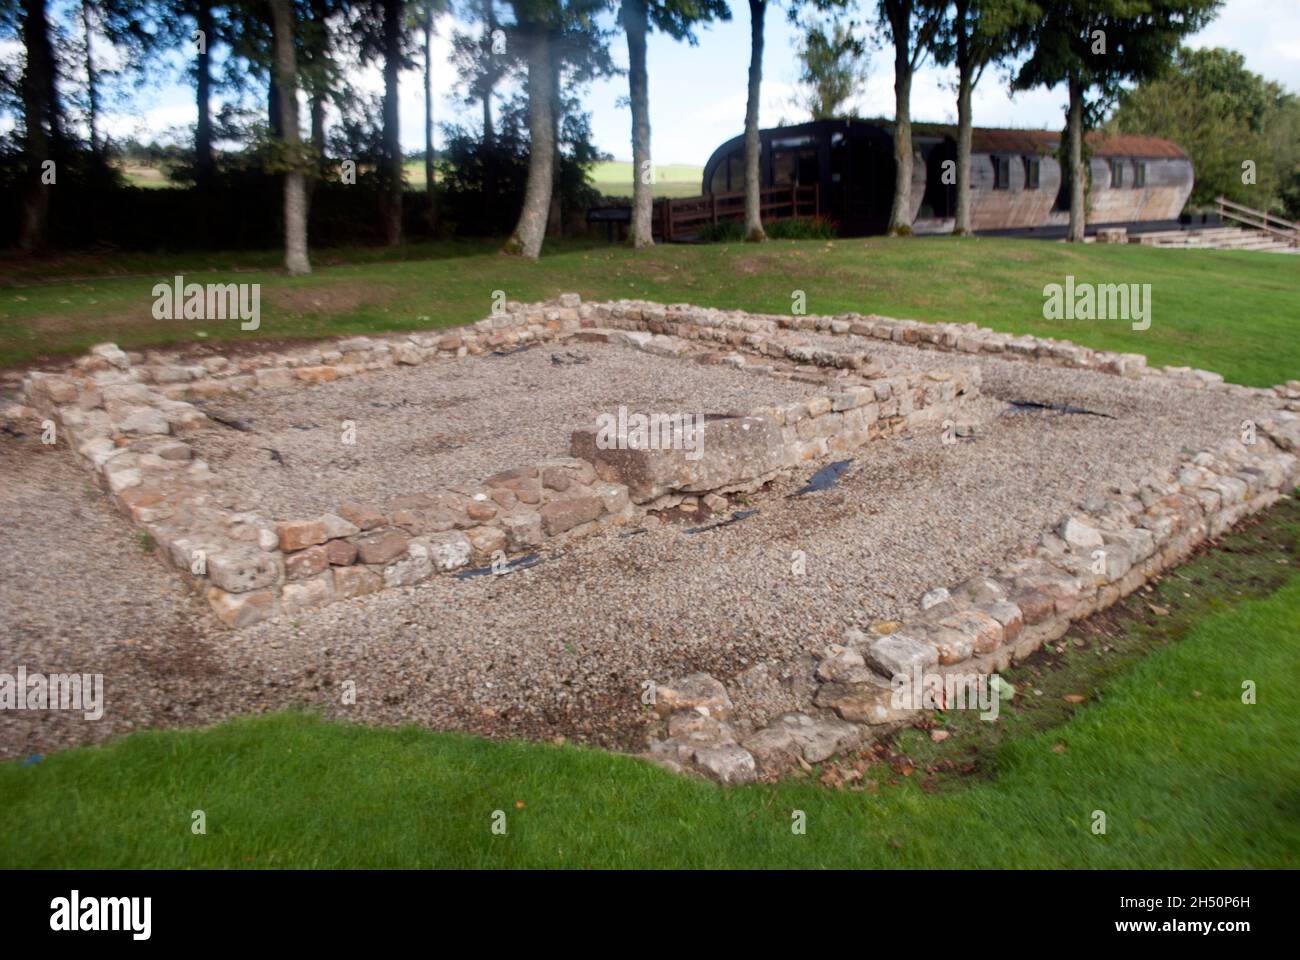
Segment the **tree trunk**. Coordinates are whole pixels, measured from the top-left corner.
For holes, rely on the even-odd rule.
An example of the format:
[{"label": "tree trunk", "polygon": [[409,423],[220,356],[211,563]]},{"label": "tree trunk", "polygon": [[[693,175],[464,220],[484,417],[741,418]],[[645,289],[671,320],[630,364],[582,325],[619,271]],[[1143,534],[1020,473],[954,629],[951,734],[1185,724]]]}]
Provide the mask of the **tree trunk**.
[{"label": "tree trunk", "polygon": [[482,94],[483,138],[485,147],[491,148],[495,138],[492,110],[492,98],[495,85],[496,55],[493,51],[494,35],[497,29],[494,0],[483,0],[485,24],[485,46],[484,57],[488,61],[487,78],[484,83]]},{"label": "tree trunk", "polygon": [[425,167],[426,190],[430,207],[430,213],[432,221],[435,186],[434,179],[434,123],[432,85],[432,69],[431,48],[433,33],[433,8],[430,4],[426,11],[426,18],[424,26],[424,96],[425,118]]},{"label": "tree trunk", "polygon": [[98,133],[99,102],[98,97],[98,77],[94,63],[92,26],[89,0],[82,0],[81,11],[84,34],[87,82],[89,142],[93,166],[94,177],[101,182],[107,174],[105,150]]},{"label": "tree trunk", "polygon": [[317,182],[327,171],[326,151],[326,110],[330,92],[328,85],[331,41],[328,28],[325,23],[329,13],[328,0],[311,0],[310,6],[313,18],[317,23],[317,30],[312,33],[312,46],[310,58],[314,71],[313,83],[309,95],[309,111],[310,139],[315,161],[315,175],[311,178],[309,189],[314,189]]},{"label": "tree trunk", "polygon": [[215,173],[215,165],[212,146],[210,48],[213,39],[213,20],[211,3],[200,3],[196,11],[196,24],[204,39],[196,59],[196,93],[197,121],[195,131],[195,178],[199,188],[204,191],[210,186]]},{"label": "tree trunk", "polygon": [[911,1],[892,3],[890,16],[895,57],[895,121],[894,138],[895,184],[888,229],[891,234],[911,233],[911,186],[913,167],[913,150],[910,117],[910,91],[912,79],[911,40]]},{"label": "tree trunk", "polygon": [[325,122],[326,96],[325,91],[314,91],[311,96],[309,108],[310,112],[310,141],[316,160],[318,171],[323,172],[327,166],[326,159],[326,126]]},{"label": "tree trunk", "polygon": [[271,9],[274,57],[273,71],[279,96],[279,123],[291,168],[284,176],[285,265],[290,274],[310,274],[307,245],[306,195],[302,163],[296,88],[296,61],[294,43],[294,14],[291,0],[269,0]]},{"label": "tree trunk", "polygon": [[748,84],[744,139],[745,228],[745,241],[759,242],[767,239],[762,223],[761,214],[760,173],[759,100],[761,87],[762,61],[766,0],[749,0],[751,23],[751,59],[748,74]]},{"label": "tree trunk", "polygon": [[40,251],[47,243],[50,185],[42,182],[46,162],[51,159],[57,104],[50,99],[54,61],[50,43],[45,0],[23,0],[23,38],[26,51],[26,62],[21,81],[25,130],[24,147],[27,181],[20,222],[19,245],[26,252]]},{"label": "tree trunk", "polygon": [[402,240],[402,198],[403,178],[399,112],[399,73],[401,65],[401,47],[403,0],[384,0],[383,42],[384,46],[384,70],[383,133],[384,151],[382,185],[383,225],[386,245],[399,245]]},{"label": "tree trunk", "polygon": [[528,103],[530,143],[529,164],[525,196],[519,220],[502,252],[534,259],[539,257],[545,233],[553,183],[554,165],[552,67],[546,25],[523,19],[518,27],[527,47],[528,71]]},{"label": "tree trunk", "polygon": [[1069,166],[1071,171],[1069,224],[1067,238],[1069,242],[1083,242],[1085,237],[1086,213],[1086,175],[1083,156],[1083,84],[1077,77],[1070,77],[1069,84],[1068,131],[1069,143]]},{"label": "tree trunk", "polygon": [[635,249],[653,246],[653,195],[650,145],[651,137],[648,110],[648,78],[646,52],[648,30],[646,0],[624,0],[623,11],[629,57],[629,92],[632,120],[633,192],[629,242]]},{"label": "tree trunk", "polygon": [[275,67],[273,65],[268,82],[267,101],[267,109],[270,134],[273,139],[283,139],[284,133],[280,86]]},{"label": "tree trunk", "polygon": [[551,118],[553,150],[554,154],[552,172],[553,181],[547,227],[547,237],[560,238],[563,232],[561,175],[562,165],[560,127],[563,110],[561,62],[558,45],[559,35],[557,31],[548,45],[551,56]]},{"label": "tree trunk", "polygon": [[956,204],[954,228],[954,235],[964,235],[971,231],[970,207],[971,203],[971,182],[972,107],[971,103],[973,87],[971,65],[967,63],[959,65],[957,154],[956,159]]}]

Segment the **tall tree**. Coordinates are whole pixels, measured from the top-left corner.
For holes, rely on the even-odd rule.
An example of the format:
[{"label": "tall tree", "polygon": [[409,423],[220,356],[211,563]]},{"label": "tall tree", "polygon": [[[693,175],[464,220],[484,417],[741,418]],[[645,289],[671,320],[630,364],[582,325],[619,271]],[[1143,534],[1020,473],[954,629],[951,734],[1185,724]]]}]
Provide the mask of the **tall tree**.
[{"label": "tall tree", "polygon": [[553,187],[556,143],[554,73],[550,47],[551,30],[558,10],[545,0],[511,0],[516,19],[515,34],[524,50],[527,66],[528,123],[530,148],[528,173],[523,204],[516,226],[502,251],[532,259],[538,258],[545,235]]},{"label": "tall tree", "polygon": [[956,204],[954,235],[970,233],[971,182],[972,95],[987,66],[1010,55],[1014,51],[1015,31],[1005,28],[1016,15],[1016,0],[954,0],[947,11],[935,43],[935,54],[937,62],[954,65],[958,73],[957,108]]},{"label": "tall tree", "polygon": [[434,151],[434,116],[432,43],[435,32],[435,19],[441,6],[432,0],[422,0],[419,11],[423,36],[423,86],[425,117],[424,127],[425,141],[425,156],[424,163],[426,191],[430,205],[430,212],[432,218],[435,188]]},{"label": "tall tree", "polygon": [[1118,96],[1122,83],[1153,78],[1167,66],[1182,37],[1198,31],[1214,17],[1222,0],[1028,0],[1022,9],[1021,32],[1031,52],[1012,83],[1018,89],[1065,84],[1068,92],[1067,122],[1068,172],[1070,187],[1070,213],[1067,240],[1081,243],[1085,236],[1087,170],[1084,145],[1085,130],[1097,124],[1106,106]]},{"label": "tall tree", "polygon": [[34,252],[44,247],[48,239],[48,223],[51,183],[47,182],[47,163],[60,159],[62,152],[62,118],[56,87],[56,66],[51,43],[45,0],[22,0],[22,34],[25,51],[25,62],[21,80],[24,122],[23,146],[26,161],[27,183],[24,195],[20,225],[19,244],[24,251]]},{"label": "tall tree", "polygon": [[728,20],[731,15],[723,0],[622,0],[620,15],[626,35],[629,55],[629,97],[632,121],[633,195],[629,243],[638,248],[652,246],[653,179],[649,114],[648,75],[646,51],[648,33],[653,26],[676,40],[684,40],[693,46],[697,41],[693,29],[696,24],[715,19]]},{"label": "tall tree", "polygon": [[910,110],[910,98],[912,79],[930,51],[941,23],[944,0],[879,0],[879,21],[893,44],[894,53],[895,101],[894,151],[895,157],[895,184],[888,231],[895,234],[911,232],[912,183],[914,156]]},{"label": "tall tree", "polygon": [[845,105],[866,81],[869,62],[866,43],[858,36],[855,23],[836,17],[828,24],[813,21],[803,26],[803,38],[799,44],[799,82],[807,93],[796,101],[815,120],[829,120],[845,115]]},{"label": "tall tree", "polygon": [[386,243],[391,246],[400,244],[402,239],[403,160],[400,139],[399,99],[399,75],[405,64],[403,53],[403,34],[404,0],[382,0],[383,12],[383,69],[384,81],[383,122],[383,151],[381,175],[383,194],[383,218]]},{"label": "tall tree", "polygon": [[476,104],[481,108],[483,144],[490,149],[495,139],[493,108],[496,87],[515,66],[515,59],[506,43],[506,32],[500,28],[496,11],[496,0],[464,0],[463,6],[457,7],[458,17],[465,22],[476,22],[482,24],[479,32],[457,29],[452,34],[453,61],[457,70],[459,86],[463,91],[463,100],[467,105]]},{"label": "tall tree", "polygon": [[102,176],[106,166],[105,155],[98,128],[99,110],[99,78],[97,74],[93,39],[96,28],[90,0],[82,0],[80,14],[84,40],[84,53],[87,87],[87,123],[91,156],[96,176]]},{"label": "tall tree", "polygon": [[646,0],[624,0],[620,11],[627,39],[629,70],[629,95],[632,123],[632,151],[633,199],[628,243],[635,248],[653,247],[652,218],[653,213],[652,164],[650,147],[651,135],[649,117],[648,77],[646,53],[649,19]]},{"label": "tall tree", "polygon": [[608,49],[609,31],[598,25],[596,16],[606,5],[606,0],[513,0],[516,24],[511,34],[527,60],[527,103],[529,138],[529,168],[524,200],[517,227],[505,246],[505,252],[536,258],[550,223],[558,233],[560,193],[557,177],[565,168],[560,152],[563,144],[572,149],[580,172],[591,158],[580,156],[590,135],[579,99],[582,87],[592,79],[614,72]]},{"label": "tall tree", "polygon": [[284,191],[285,266],[290,274],[305,274],[310,272],[307,243],[306,194],[297,101],[297,72],[295,46],[295,18],[292,0],[268,0],[270,7],[274,57],[273,70],[280,95],[279,100],[281,136],[280,141],[285,166]]},{"label": "tall tree", "polygon": [[202,190],[209,188],[215,173],[211,109],[211,95],[212,83],[209,45],[215,41],[213,6],[209,0],[194,0],[195,33],[192,40],[195,52],[195,66],[197,119],[195,131],[195,174],[198,187]]},{"label": "tall tree", "polygon": [[299,65],[299,75],[306,92],[309,115],[309,138],[316,165],[312,185],[323,175],[329,166],[327,155],[326,110],[343,85],[341,70],[335,56],[340,40],[339,32],[349,7],[349,0],[305,0],[309,19],[299,24],[302,59]]},{"label": "tall tree", "polygon": [[749,0],[751,31],[750,63],[748,73],[744,141],[745,241],[760,242],[767,240],[761,217],[761,200],[759,116],[766,7],[766,0]]}]

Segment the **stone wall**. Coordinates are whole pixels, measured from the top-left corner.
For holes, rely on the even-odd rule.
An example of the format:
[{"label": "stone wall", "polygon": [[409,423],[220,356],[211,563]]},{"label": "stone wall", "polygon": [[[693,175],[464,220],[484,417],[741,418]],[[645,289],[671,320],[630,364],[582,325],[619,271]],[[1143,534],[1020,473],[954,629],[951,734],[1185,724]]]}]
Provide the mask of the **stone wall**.
[{"label": "stone wall", "polygon": [[[55,417],[71,449],[101,477],[115,503],[159,545],[161,555],[202,592],[222,622],[237,627],[410,583],[438,574],[532,550],[550,539],[585,536],[609,524],[627,524],[646,511],[672,507],[687,495],[753,490],[806,461],[846,452],[886,435],[930,426],[959,415],[963,403],[979,393],[979,369],[971,364],[923,373],[882,369],[866,352],[811,350],[775,321],[750,322],[686,308],[660,316],[661,307],[583,305],[575,295],[565,295],[553,304],[514,305],[470,327],[436,333],[342,339],[335,344],[241,358],[211,356],[192,364],[167,351],[133,356],[110,344],[99,345],[60,374],[33,372],[24,385],[32,412]],[[681,450],[601,450],[592,431],[575,431],[571,454],[501,471],[478,484],[417,493],[380,503],[349,502],[322,516],[276,521],[223,492],[183,435],[213,424],[191,401],[331,381],[397,365],[415,365],[572,338],[612,343],[687,362],[726,364],[752,373],[810,384],[809,400],[706,421],[698,460],[687,459]]]},{"label": "stone wall", "polygon": [[[1167,383],[1170,389],[1217,391],[1265,400],[1276,413],[1257,424],[1257,442],[1198,451],[1135,485],[1117,488],[1045,530],[1035,552],[959,585],[936,585],[921,598],[916,613],[869,636],[853,630],[806,667],[800,663],[759,665],[728,682],[699,673],[658,687],[649,757],[729,783],[779,776],[796,763],[817,763],[915,718],[891,702],[890,677],[915,670],[991,674],[1065,633],[1072,622],[1106,607],[1300,482],[1300,380],[1268,389],[1237,386],[1210,372],[1181,367],[1150,368],[1142,355],[1091,350],[1065,341],[1001,333],[969,324],[932,324],[871,316],[764,316],[689,306],[630,302],[583,304],[571,293],[544,305],[514,305],[469,327],[433,333],[345,339],[329,345],[244,358],[208,357],[193,365],[170,353],[130,354],[104,343],[59,373],[32,372],[23,384],[27,405],[3,411],[8,417],[52,417],[81,461],[99,476],[116,504],[159,544],[161,554],[207,596],[219,618],[235,627],[453,570],[497,552],[522,553],[554,537],[580,536],[697,492],[752,488],[791,468],[890,435],[960,417],[964,400],[979,394],[979,367],[963,363],[927,373],[885,369],[866,351],[810,348],[800,334],[856,335],[976,358],[984,353]],[[654,452],[601,450],[587,430],[573,434],[572,454],[497,473],[477,485],[425,493],[377,504],[349,503],[322,517],[277,523],[228,499],[184,437],[211,422],[190,400],[336,379],[396,365],[412,365],[568,338],[606,341],[689,362],[716,363],[811,385],[809,400],[707,422],[703,463],[690,467]],[[734,717],[731,693],[803,672],[809,694],[804,711],[772,717]]]}]

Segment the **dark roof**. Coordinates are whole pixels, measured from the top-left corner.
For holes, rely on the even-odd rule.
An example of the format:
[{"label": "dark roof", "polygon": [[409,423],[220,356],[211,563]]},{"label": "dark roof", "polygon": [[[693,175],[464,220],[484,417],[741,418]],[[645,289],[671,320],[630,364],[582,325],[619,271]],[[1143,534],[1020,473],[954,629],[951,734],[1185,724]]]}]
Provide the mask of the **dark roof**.
[{"label": "dark roof", "polygon": [[[974,127],[972,131],[972,151],[979,153],[1038,153],[1055,151],[1061,136],[1059,131],[1033,129],[1015,129]],[[1157,137],[1138,134],[1107,134],[1095,130],[1086,136],[1094,156],[1104,157],[1113,156],[1186,159],[1187,155],[1176,143]],[[919,122],[913,122],[913,134],[918,137],[944,137],[956,140],[956,125]],[[875,124],[892,131],[893,120],[878,118],[860,122]]]},{"label": "dark roof", "polygon": [[[972,151],[986,153],[1028,153],[1055,150],[1061,135],[1055,131],[975,128],[972,132]],[[1094,156],[1117,156],[1163,158],[1186,158],[1185,152],[1173,142],[1157,137],[1135,134],[1108,135],[1095,131],[1086,136]]]}]

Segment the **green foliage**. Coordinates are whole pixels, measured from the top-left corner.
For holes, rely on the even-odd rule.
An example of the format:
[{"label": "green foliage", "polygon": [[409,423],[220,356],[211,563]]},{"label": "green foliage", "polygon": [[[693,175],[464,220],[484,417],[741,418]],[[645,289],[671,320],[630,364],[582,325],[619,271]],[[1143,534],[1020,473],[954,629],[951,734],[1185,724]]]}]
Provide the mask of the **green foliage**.
[{"label": "green foliage", "polygon": [[838,235],[838,225],[828,218],[818,216],[793,218],[773,221],[765,225],[765,230],[769,239],[794,240],[834,240]]},{"label": "green foliage", "polygon": [[799,82],[804,88],[803,94],[796,97],[796,102],[806,109],[813,120],[856,116],[856,111],[845,112],[844,106],[865,83],[869,68],[869,57],[864,39],[858,35],[858,23],[837,18],[828,24],[813,22],[807,25],[797,51],[800,68]]},{"label": "green foliage", "polygon": [[[1118,132],[1151,134],[1171,139],[1189,153],[1196,174],[1191,203],[1209,206],[1218,195],[1258,208],[1287,213],[1300,218],[1300,98],[1247,69],[1242,54],[1220,48],[1194,50],[1182,47],[1172,64],[1161,75],[1122,95],[1108,126]],[[1254,162],[1256,183],[1243,183],[1243,161]]]},{"label": "green foliage", "polygon": [[1125,82],[1149,80],[1164,70],[1182,38],[1196,32],[1214,17],[1223,0],[1011,0],[1013,12],[1001,16],[1030,52],[1015,75],[1012,87],[1022,89],[1068,83],[1079,83],[1085,97],[1084,128],[1096,127],[1106,108],[1119,95]]},{"label": "green foliage", "polygon": [[743,222],[736,220],[727,220],[704,226],[699,233],[699,241],[706,243],[736,243],[745,240],[745,232]]},{"label": "green foliage", "polygon": [[[838,228],[834,221],[821,217],[798,217],[764,222],[763,227],[767,239],[778,240],[834,240],[838,235]],[[705,243],[737,243],[745,240],[746,236],[743,222],[739,220],[725,220],[715,224],[706,225],[699,233],[699,240]]]}]

